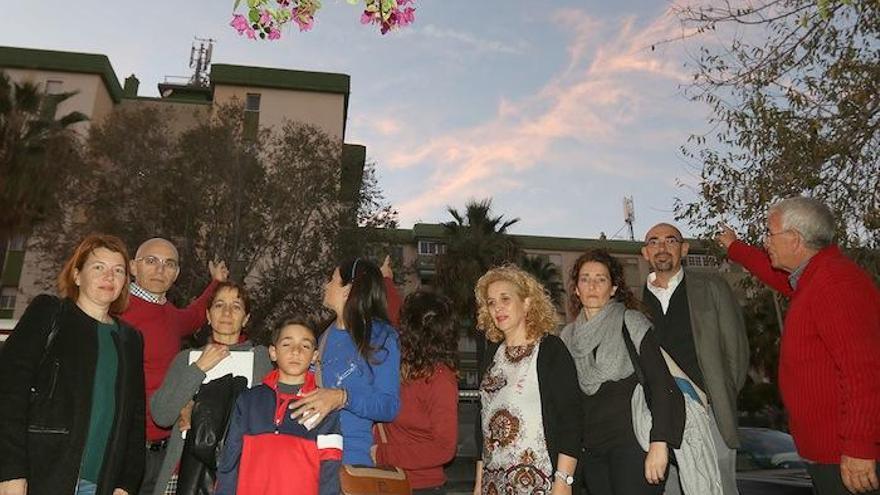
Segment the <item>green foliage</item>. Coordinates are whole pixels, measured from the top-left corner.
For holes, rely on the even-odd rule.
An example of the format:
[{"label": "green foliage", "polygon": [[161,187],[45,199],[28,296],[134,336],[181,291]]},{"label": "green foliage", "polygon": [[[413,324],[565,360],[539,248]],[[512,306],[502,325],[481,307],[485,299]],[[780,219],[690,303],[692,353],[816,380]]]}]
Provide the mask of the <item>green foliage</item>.
[{"label": "green foliage", "polygon": [[[175,116],[152,107],[118,111],[92,129],[84,152],[83,169],[89,171],[88,185],[67,198],[80,207],[72,216],[57,219],[39,232],[40,247],[54,254],[55,267],[45,273],[57,273],[57,262],[70,253],[70,245],[92,230],[120,235],[133,250],[148,237],[167,237],[179,247],[182,263],[181,273],[170,295],[179,304],[199,295],[208,281],[207,262],[218,257],[229,264],[234,280],[244,280],[252,296],[251,329],[258,335],[279,318],[294,313],[317,317],[321,312],[322,288],[337,258],[337,243],[352,211],[340,199],[341,143],[313,126],[288,121],[281,128],[263,129],[255,136],[245,136],[241,105],[233,103],[215,108],[209,118],[201,118],[195,126],[176,134],[167,125]],[[379,188],[374,182],[362,200],[372,200]]]},{"label": "green foliage", "polygon": [[0,244],[5,245],[5,239],[17,232],[27,233],[34,225],[57,213],[60,207],[57,200],[58,192],[77,177],[77,171],[68,165],[77,159],[72,156],[77,150],[77,136],[68,129],[71,125],[87,120],[86,116],[79,112],[71,112],[56,119],[54,115],[57,105],[75,94],[46,95],[38,84],[28,82],[16,83],[4,72],[0,71]]},{"label": "green foliage", "polygon": [[681,151],[699,165],[696,201],[677,200],[677,219],[686,221],[697,230],[711,235],[721,219],[740,227],[748,241],[759,241],[768,204],[791,195],[809,195],[824,200],[839,218],[839,240],[843,246],[853,248],[859,262],[877,273],[880,236],[880,82],[880,3],[875,0],[764,0],[742,8],[713,4],[679,9],[677,13],[687,32],[692,32],[700,46],[688,95],[712,108],[708,133],[693,135]]},{"label": "green foliage", "polygon": [[524,255],[519,263],[520,267],[532,275],[543,285],[550,297],[552,302],[560,309],[564,310],[565,299],[566,293],[559,268],[545,257]]},{"label": "green foliage", "polygon": [[508,262],[515,262],[521,258],[521,250],[513,238],[508,235],[507,229],[520,220],[491,215],[491,199],[467,202],[464,213],[450,206],[448,210],[453,219],[442,224],[446,234],[446,253],[437,257],[434,286],[451,299],[461,321],[474,321],[476,309],[474,287],[478,278],[490,268]]}]

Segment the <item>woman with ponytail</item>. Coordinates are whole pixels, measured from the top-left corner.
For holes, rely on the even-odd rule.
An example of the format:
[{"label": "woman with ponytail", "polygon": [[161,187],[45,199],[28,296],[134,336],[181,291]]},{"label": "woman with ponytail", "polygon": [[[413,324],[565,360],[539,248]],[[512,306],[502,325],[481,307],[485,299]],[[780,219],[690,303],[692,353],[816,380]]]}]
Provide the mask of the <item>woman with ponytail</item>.
[{"label": "woman with ponytail", "polygon": [[307,425],[317,424],[332,410],[341,410],[340,416],[343,436],[343,463],[373,466],[370,451],[372,443],[372,427],[375,422],[391,422],[396,416],[400,406],[400,354],[397,331],[389,324],[385,286],[379,267],[365,259],[358,258],[343,262],[336,267],[325,287],[323,305],[335,313],[335,319],[320,338],[319,355],[317,366],[322,388],[308,394],[302,399],[292,404],[292,417]]}]

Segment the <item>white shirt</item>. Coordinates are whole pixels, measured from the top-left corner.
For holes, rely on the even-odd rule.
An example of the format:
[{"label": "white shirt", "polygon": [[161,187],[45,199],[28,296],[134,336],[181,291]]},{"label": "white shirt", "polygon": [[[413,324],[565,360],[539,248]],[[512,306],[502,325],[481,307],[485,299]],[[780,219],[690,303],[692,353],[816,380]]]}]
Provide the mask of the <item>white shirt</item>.
[{"label": "white shirt", "polygon": [[678,272],[670,278],[666,288],[655,285],[656,276],[655,272],[650,273],[647,278],[647,289],[659,300],[664,315],[666,314],[671,298],[684,276],[683,268],[680,267]]}]

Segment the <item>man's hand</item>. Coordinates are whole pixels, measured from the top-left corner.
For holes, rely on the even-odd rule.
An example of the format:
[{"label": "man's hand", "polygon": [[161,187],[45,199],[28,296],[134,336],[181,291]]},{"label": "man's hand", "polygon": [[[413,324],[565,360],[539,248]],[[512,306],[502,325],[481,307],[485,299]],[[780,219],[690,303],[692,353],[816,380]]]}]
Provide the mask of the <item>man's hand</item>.
[{"label": "man's hand", "polygon": [[0,495],[27,495],[27,480],[23,478],[18,479],[14,479],[2,482],[0,482]]},{"label": "man's hand", "polygon": [[386,256],[380,270],[384,278],[388,278],[393,279],[393,272],[391,258],[390,254]]},{"label": "man's hand", "polygon": [[119,488],[114,489],[114,490],[112,495],[129,495],[127,491],[123,489]]},{"label": "man's hand", "polygon": [[225,261],[209,261],[208,266],[209,271],[211,276],[213,280],[220,282],[224,282],[228,279],[229,271],[226,266]]},{"label": "man's hand", "polygon": [[183,408],[180,413],[180,417],[178,421],[179,427],[182,432],[191,429],[191,422],[192,410],[194,405],[194,401],[190,400]]},{"label": "man's hand", "polygon": [[729,226],[725,224],[721,224],[721,232],[715,236],[715,241],[723,248],[727,250],[732,243],[737,240],[737,235]]},{"label": "man's hand", "polygon": [[646,457],[645,464],[645,477],[648,482],[653,485],[657,485],[664,479],[668,462],[668,450],[666,442],[651,442],[649,445],[649,450]]},{"label": "man's hand", "polygon": [[880,489],[880,481],[878,481],[876,460],[872,459],[862,459],[841,455],[840,467],[842,480],[844,485],[850,492],[857,493],[862,493]]},{"label": "man's hand", "polygon": [[205,346],[201,355],[195,363],[196,366],[201,370],[206,373],[228,356],[230,352],[228,346],[222,344],[210,343]]}]

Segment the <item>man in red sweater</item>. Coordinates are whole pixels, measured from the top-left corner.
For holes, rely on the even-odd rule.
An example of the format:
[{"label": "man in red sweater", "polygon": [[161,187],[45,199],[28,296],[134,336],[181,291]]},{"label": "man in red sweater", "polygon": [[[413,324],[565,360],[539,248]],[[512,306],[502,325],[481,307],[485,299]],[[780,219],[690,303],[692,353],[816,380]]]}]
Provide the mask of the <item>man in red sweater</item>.
[{"label": "man in red sweater", "polygon": [[741,264],[765,283],[791,298],[782,335],[779,362],[779,385],[783,400],[789,412],[789,426],[801,456],[815,463],[808,467],[818,494],[880,493],[877,461],[880,457],[880,292],[868,274],[846,257],[833,242],[835,227],[834,218],[826,206],[815,199],[795,197],[781,201],[770,208],[764,238],[766,252],[738,241],[734,232],[726,227],[716,240],[728,250],[729,259]]},{"label": "man in red sweater", "polygon": [[[164,239],[156,238],[145,241],[138,249],[135,258],[131,260],[131,271],[135,279],[130,285],[130,305],[121,316],[122,320],[140,331],[144,341],[144,370],[147,405],[155,392],[161,385],[171,362],[179,350],[181,338],[191,334],[205,323],[207,306],[217,284],[227,279],[228,271],[224,262],[208,263],[212,280],[201,296],[185,308],[179,309],[167,301],[166,294],[175,282],[180,271],[178,251],[172,243]],[[144,477],[139,493],[145,495],[152,493],[164,457],[170,430],[161,428],[154,423],[148,406],[146,413],[146,461]]]}]

